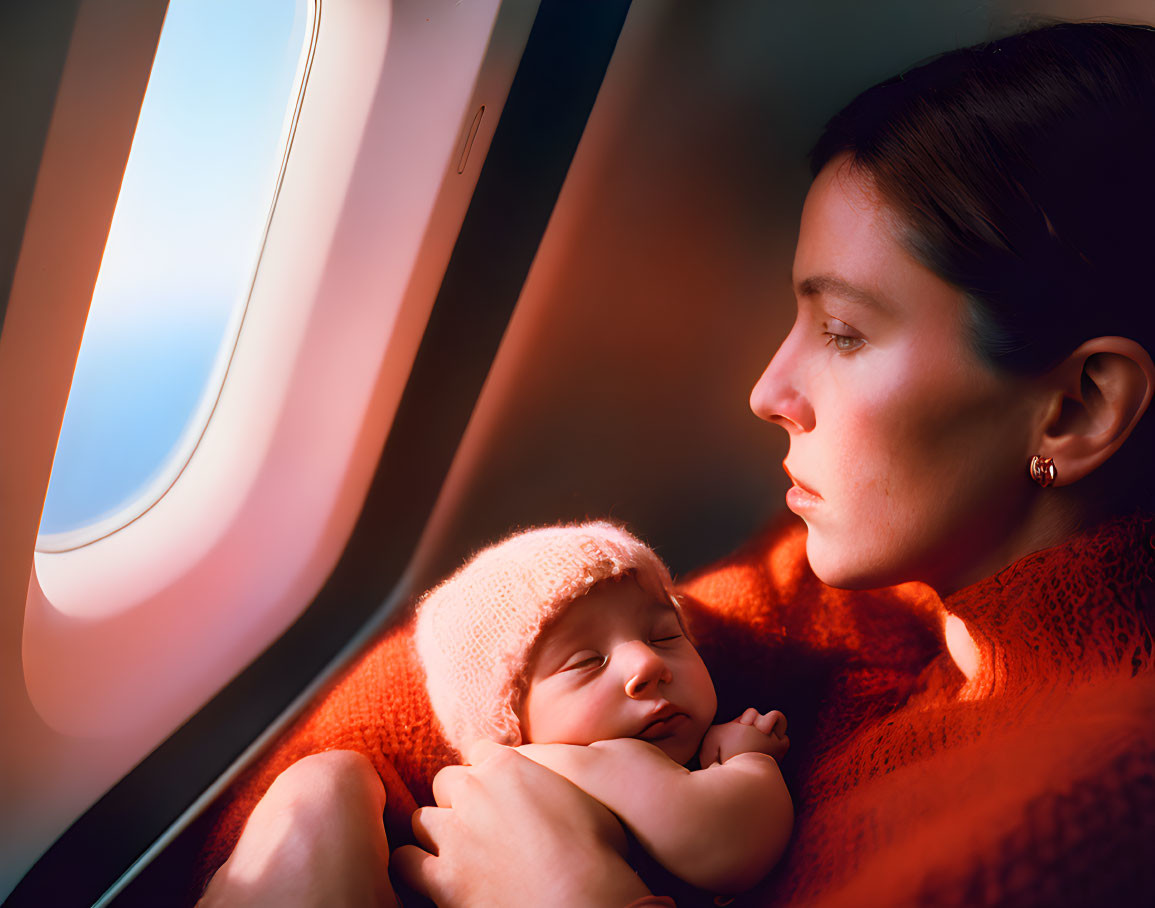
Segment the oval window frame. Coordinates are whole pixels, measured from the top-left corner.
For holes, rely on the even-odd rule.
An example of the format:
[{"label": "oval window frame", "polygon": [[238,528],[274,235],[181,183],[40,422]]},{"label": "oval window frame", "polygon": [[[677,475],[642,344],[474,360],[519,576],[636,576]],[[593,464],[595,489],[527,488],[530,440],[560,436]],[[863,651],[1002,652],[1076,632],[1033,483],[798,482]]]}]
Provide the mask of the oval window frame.
[{"label": "oval window frame", "polygon": [[289,96],[290,101],[281,131],[279,160],[272,192],[266,209],[256,254],[249,269],[242,300],[234,306],[225,324],[222,338],[213,363],[203,383],[199,397],[173,447],[165,456],[152,478],[134,492],[127,502],[110,512],[73,529],[37,535],[35,552],[49,554],[63,553],[85,547],[125,529],[157,505],[169,492],[184,473],[202,440],[218,404],[229,372],[260,268],[273,217],[281,191],[315,55],[320,25],[320,0],[303,0],[304,36]]}]

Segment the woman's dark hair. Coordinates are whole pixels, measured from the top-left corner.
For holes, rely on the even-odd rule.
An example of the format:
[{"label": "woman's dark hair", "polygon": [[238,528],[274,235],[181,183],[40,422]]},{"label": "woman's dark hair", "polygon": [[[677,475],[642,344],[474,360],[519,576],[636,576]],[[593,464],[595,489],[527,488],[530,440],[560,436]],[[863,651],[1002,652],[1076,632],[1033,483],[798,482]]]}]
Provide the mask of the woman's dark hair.
[{"label": "woman's dark hair", "polygon": [[[995,368],[1018,374],[1042,374],[1091,337],[1115,335],[1134,339],[1155,356],[1155,103],[1155,28],[1105,23],[1063,23],[950,52],[863,92],[831,120],[810,155],[814,175],[843,152],[900,220],[900,239],[916,259],[967,294],[975,349]],[[1117,455],[1111,475],[1099,475],[1086,489],[1106,511],[1155,506],[1155,483],[1148,468],[1155,445],[1155,417],[1149,412]]]},{"label": "woman's dark hair", "polygon": [[1065,23],[946,53],[862,93],[829,122],[810,156],[814,174],[845,151],[904,224],[903,241],[918,260],[969,296],[976,349],[995,366],[1017,373],[1042,373],[1091,336],[1118,335],[1133,338],[1155,354],[1155,298],[1150,263],[1155,257],[1155,28],[1101,23]]}]

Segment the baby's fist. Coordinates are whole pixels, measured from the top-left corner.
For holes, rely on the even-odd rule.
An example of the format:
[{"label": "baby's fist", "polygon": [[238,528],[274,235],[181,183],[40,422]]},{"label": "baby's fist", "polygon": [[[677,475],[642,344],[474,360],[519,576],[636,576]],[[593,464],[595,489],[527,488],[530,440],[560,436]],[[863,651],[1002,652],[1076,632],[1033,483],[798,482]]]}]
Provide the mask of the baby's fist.
[{"label": "baby's fist", "polygon": [[783,713],[773,710],[763,715],[753,708],[749,708],[741,716],[730,722],[712,726],[704,736],[699,756],[700,764],[704,768],[715,763],[723,763],[732,757],[742,753],[755,752],[764,753],[779,761],[789,749],[789,740],[786,734],[787,722]]}]

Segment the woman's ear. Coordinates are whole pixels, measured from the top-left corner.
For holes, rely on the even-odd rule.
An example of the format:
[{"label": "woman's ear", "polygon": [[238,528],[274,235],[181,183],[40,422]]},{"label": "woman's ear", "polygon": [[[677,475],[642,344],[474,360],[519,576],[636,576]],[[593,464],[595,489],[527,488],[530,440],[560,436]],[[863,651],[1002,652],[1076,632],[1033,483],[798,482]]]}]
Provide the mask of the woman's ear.
[{"label": "woman's ear", "polygon": [[1066,485],[1085,477],[1112,456],[1129,436],[1147,410],[1155,393],[1155,364],[1146,350],[1134,340],[1114,336],[1094,338],[1082,344],[1048,375],[1048,380],[1054,387],[1053,403],[1044,426],[1038,455],[1054,459],[1058,473],[1056,485]]}]

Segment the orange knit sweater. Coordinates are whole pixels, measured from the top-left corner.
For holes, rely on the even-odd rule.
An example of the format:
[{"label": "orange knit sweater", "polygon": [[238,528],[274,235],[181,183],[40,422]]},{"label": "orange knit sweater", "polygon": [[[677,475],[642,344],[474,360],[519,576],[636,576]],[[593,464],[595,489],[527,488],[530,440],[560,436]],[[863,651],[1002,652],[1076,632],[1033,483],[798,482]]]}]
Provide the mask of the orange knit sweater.
[{"label": "orange knit sweater", "polygon": [[[1155,623],[1155,521],[1137,517],[1116,521],[1025,559],[944,601],[917,584],[872,592],[838,592],[816,581],[805,562],[805,528],[792,520],[778,523],[731,556],[681,585],[698,646],[715,677],[722,719],[750,705],[783,709],[789,717],[793,750],[783,763],[798,817],[790,848],[774,874],[736,905],[1089,905],[1135,903],[1155,894],[1155,677],[1151,630]],[[226,858],[255,802],[281,770],[308,753],[335,748],[360,750],[374,762],[387,788],[386,822],[392,846],[409,840],[408,816],[417,804],[431,804],[431,776],[454,758],[433,722],[412,647],[410,623],[403,618],[333,686],[224,797],[203,857],[206,875]],[[948,612],[961,620],[967,631],[955,651],[970,675],[964,675],[946,647],[943,629]],[[683,907],[700,899],[669,885]]]}]

